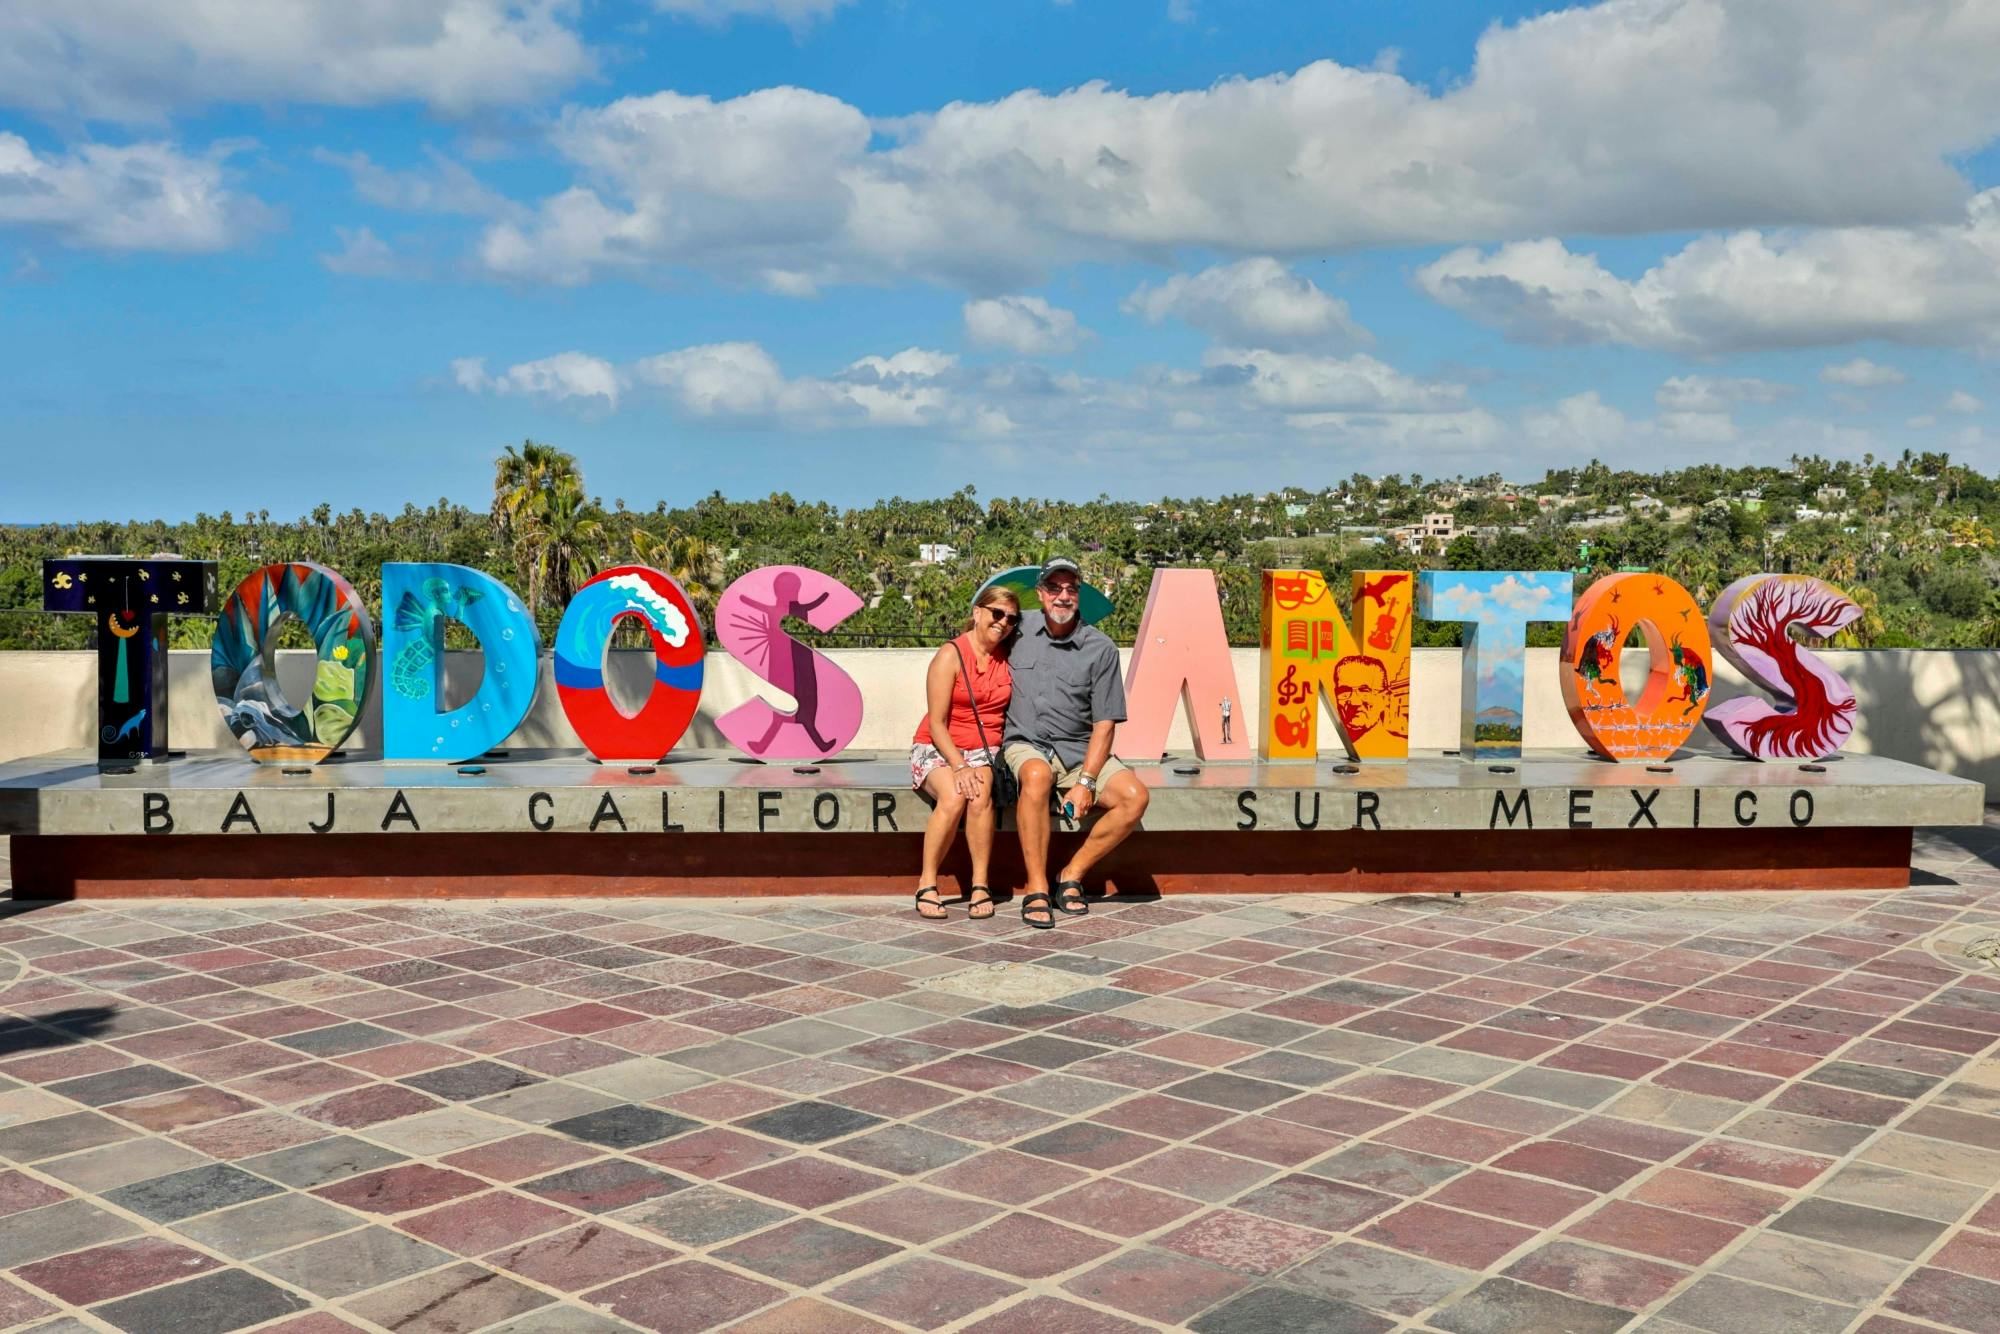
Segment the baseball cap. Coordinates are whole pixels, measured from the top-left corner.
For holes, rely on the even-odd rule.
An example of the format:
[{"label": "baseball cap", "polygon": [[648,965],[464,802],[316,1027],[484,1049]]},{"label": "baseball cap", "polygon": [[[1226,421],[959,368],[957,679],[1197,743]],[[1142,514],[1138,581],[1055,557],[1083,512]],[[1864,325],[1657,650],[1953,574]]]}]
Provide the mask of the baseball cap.
[{"label": "baseball cap", "polygon": [[1066,572],[1081,580],[1080,568],[1075,561],[1066,557],[1052,557],[1042,565],[1038,578],[1038,585],[1046,585],[1055,574]]}]

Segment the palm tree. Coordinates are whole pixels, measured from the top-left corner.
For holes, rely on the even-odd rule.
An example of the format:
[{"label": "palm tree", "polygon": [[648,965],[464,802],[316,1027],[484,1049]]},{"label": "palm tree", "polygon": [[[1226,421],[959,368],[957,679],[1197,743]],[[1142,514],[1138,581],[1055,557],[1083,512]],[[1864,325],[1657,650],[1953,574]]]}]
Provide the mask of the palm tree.
[{"label": "palm tree", "polygon": [[719,552],[705,539],[673,527],[663,535],[636,528],[630,536],[635,557],[643,564],[664,572],[679,585],[704,622],[713,626],[713,605],[721,590],[722,563]]},{"label": "palm tree", "polygon": [[529,599],[531,608],[539,609],[545,601],[556,607],[566,606],[577,588],[597,571],[605,542],[604,515],[600,506],[586,496],[579,478],[564,478],[543,494],[521,522],[522,541],[530,560]]},{"label": "palm tree", "polygon": [[519,449],[510,446],[496,459],[492,513],[500,540],[511,552],[519,578],[530,584],[530,607],[539,606],[534,594],[535,548],[524,539],[558,486],[571,482],[581,493],[583,476],[574,456],[551,446],[526,439]]}]

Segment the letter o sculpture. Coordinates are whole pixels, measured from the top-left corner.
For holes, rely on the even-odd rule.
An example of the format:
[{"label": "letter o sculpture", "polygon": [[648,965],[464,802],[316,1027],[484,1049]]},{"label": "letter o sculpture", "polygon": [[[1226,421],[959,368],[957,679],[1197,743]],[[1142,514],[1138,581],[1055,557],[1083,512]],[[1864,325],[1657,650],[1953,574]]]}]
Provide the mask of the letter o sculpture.
[{"label": "letter o sculpture", "polygon": [[[649,762],[664,757],[682,737],[696,713],[703,685],[705,644],[698,616],[678,582],[658,570],[642,566],[622,566],[602,572],[582,586],[566,608],[554,639],[554,675],[561,708],[584,744],[599,760]],[[655,652],[654,678],[648,699],[636,715],[627,715],[612,697],[604,678],[605,656],[616,621],[627,616],[638,618],[646,627]]]},{"label": "letter o sculpture", "polygon": [[[1672,756],[1700,724],[1713,679],[1711,634],[1703,610],[1684,586],[1663,574],[1617,573],[1599,579],[1579,598],[1565,634],[1560,681],[1569,716],[1584,740],[1599,754],[1614,760],[1664,760]],[[1644,627],[1649,654],[1649,671],[1636,703],[1630,700],[1620,680],[1623,647],[1631,630]]]},{"label": "letter o sculpture", "polygon": [[[249,575],[228,598],[219,615],[211,650],[211,679],[217,702],[232,733],[259,762],[317,763],[338,748],[355,727],[374,674],[374,633],[363,602],[349,583],[335,571],[314,563],[269,564]],[[296,617],[310,632],[318,652],[310,709],[302,711],[289,703],[278,686],[273,648],[280,624],[286,616]]]}]

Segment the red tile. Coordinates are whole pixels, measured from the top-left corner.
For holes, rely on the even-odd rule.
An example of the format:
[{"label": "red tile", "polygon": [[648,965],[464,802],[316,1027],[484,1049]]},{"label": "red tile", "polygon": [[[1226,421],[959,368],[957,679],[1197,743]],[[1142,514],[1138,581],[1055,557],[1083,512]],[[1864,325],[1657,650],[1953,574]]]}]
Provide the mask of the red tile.
[{"label": "red tile", "polygon": [[495,1252],[486,1258],[492,1263],[531,1280],[568,1292],[589,1288],[654,1266],[674,1257],[676,1251],[591,1221],[557,1234]]},{"label": "red tile", "polygon": [[936,1254],[1024,1279],[1046,1279],[1118,1249],[1117,1245],[1033,1215],[1011,1212],[969,1235],[934,1249]]},{"label": "red tile", "polygon": [[1225,1209],[1211,1212],[1154,1241],[1150,1244],[1197,1258],[1236,1272],[1266,1277],[1303,1259],[1330,1244],[1330,1235],[1264,1217]]},{"label": "red tile", "polygon": [[831,1218],[920,1246],[973,1226],[1001,1212],[997,1205],[946,1195],[920,1187],[908,1186],[858,1204],[846,1206],[831,1213]]},{"label": "red tile", "polygon": [[398,1228],[464,1256],[478,1255],[578,1221],[575,1215],[546,1203],[506,1192],[495,1191],[471,1196],[401,1221]]},{"label": "red tile", "polygon": [[1091,1116],[1094,1121],[1148,1134],[1177,1138],[1194,1135],[1232,1117],[1234,1113],[1226,1109],[1192,1102],[1162,1094],[1145,1094],[1118,1103]]},{"label": "red tile", "polygon": [[583,1036],[638,1022],[644,1017],[640,1014],[595,1002],[588,1002],[526,1017],[525,1022],[554,1031],[576,1036]]},{"label": "red tile", "polygon": [[41,1182],[16,1171],[0,1171],[0,1217],[58,1202],[70,1198],[67,1191]]},{"label": "red tile", "polygon": [[662,1267],[591,1292],[589,1300],[625,1320],[647,1330],[676,1332],[707,1329],[752,1312],[785,1295],[781,1290],[764,1283],[754,1282],[703,1262],[688,1260]]},{"label": "red tile", "polygon": [[497,1181],[510,1183],[546,1173],[600,1154],[599,1148],[551,1135],[528,1133],[461,1151],[439,1160],[445,1165]]},{"label": "red tile", "polygon": [[993,1149],[930,1173],[925,1180],[936,1187],[1012,1205],[1026,1204],[1077,1184],[1089,1175],[1084,1170],[1009,1149]]},{"label": "red tile", "polygon": [[1165,1151],[1119,1171],[1116,1175],[1121,1179],[1193,1196],[1211,1203],[1220,1203],[1272,1175],[1273,1169],[1267,1165],[1193,1148],[1177,1148]]},{"label": "red tile", "polygon": [[1196,1259],[1162,1252],[1130,1250],[1063,1284],[1064,1289],[1089,1301],[1170,1325],[1180,1325],[1193,1316],[1235,1294],[1253,1281],[1247,1277]]},{"label": "red tile", "polygon": [[1492,1163],[1497,1168],[1545,1178],[1599,1192],[1608,1192],[1646,1169],[1647,1163],[1579,1145],[1543,1140],[1520,1146]]},{"label": "red tile", "polygon": [[1683,1062],[1659,1071],[1651,1077],[1653,1083],[1675,1090],[1745,1102],[1756,1101],[1780,1085],[1781,1080],[1748,1072],[1693,1062]]},{"label": "red tile", "polygon": [[1698,1147],[1679,1165],[1687,1169],[1791,1188],[1803,1187],[1832,1166],[1832,1160],[1787,1150],[1727,1140],[1718,1140]]},{"label": "red tile", "polygon": [[2000,1237],[1970,1230],[1961,1232],[1931,1257],[1929,1263],[1934,1266],[1983,1279],[2000,1282]]},{"label": "red tile", "polygon": [[1551,1226],[1597,1199],[1595,1193],[1485,1170],[1477,1170],[1452,1179],[1427,1197],[1429,1202],[1544,1228]]},{"label": "red tile", "polygon": [[635,1152],[634,1156],[673,1171],[710,1180],[783,1160],[796,1152],[793,1148],[733,1130],[715,1127],[672,1139],[647,1149]]},{"label": "red tile", "polygon": [[1640,1202],[1751,1226],[1776,1215],[1790,1203],[1788,1196],[1721,1176],[1669,1167],[1637,1186],[1629,1197]]},{"label": "red tile", "polygon": [[1469,1162],[1483,1161],[1521,1142],[1524,1136],[1519,1133],[1468,1124],[1435,1116],[1419,1116],[1371,1136],[1375,1141],[1434,1155]]},{"label": "red tile", "polygon": [[317,1121],[347,1129],[362,1128],[437,1108],[444,1104],[414,1090],[399,1085],[379,1084],[343,1093],[299,1108],[299,1114]]},{"label": "red tile", "polygon": [[1109,1178],[1089,1182],[1036,1206],[1037,1212],[1123,1238],[1150,1232],[1201,1207],[1194,1202]]},{"label": "red tile", "polygon": [[856,1168],[810,1158],[797,1158],[733,1176],[728,1181],[731,1186],[804,1209],[814,1209],[889,1184],[890,1178]]},{"label": "red tile", "polygon": [[484,1183],[462,1173],[417,1163],[411,1163],[360,1175],[320,1188],[313,1193],[337,1203],[366,1212],[381,1214],[397,1214],[430,1207],[486,1188]]},{"label": "red tile", "polygon": [[1287,1103],[1265,1109],[1265,1115],[1348,1136],[1359,1136],[1400,1117],[1406,1113],[1365,1102],[1326,1094],[1310,1094]]},{"label": "red tile", "polygon": [[1200,1146],[1280,1166],[1295,1166],[1326,1154],[1345,1141],[1342,1135],[1264,1116],[1245,1115],[1195,1140]]},{"label": "red tile", "polygon": [[1444,1263],[1482,1270],[1536,1235],[1535,1231],[1425,1203],[1415,1203],[1379,1220],[1358,1234],[1361,1238]]},{"label": "red tile", "polygon": [[15,1272],[24,1280],[72,1305],[89,1305],[197,1275],[219,1267],[220,1261],[160,1237],[144,1237],[76,1252],[21,1267]]},{"label": "red tile", "polygon": [[1621,1200],[1611,1201],[1591,1215],[1566,1229],[1570,1235],[1650,1256],[1689,1265],[1698,1265],[1726,1246],[1743,1230],[1737,1225]]}]

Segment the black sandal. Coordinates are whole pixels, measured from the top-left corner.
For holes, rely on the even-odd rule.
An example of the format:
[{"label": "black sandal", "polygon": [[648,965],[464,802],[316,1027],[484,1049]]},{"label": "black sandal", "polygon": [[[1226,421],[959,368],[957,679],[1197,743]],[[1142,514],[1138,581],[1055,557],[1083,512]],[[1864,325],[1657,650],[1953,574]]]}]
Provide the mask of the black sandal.
[{"label": "black sandal", "polygon": [[[938,893],[936,884],[919,888],[915,893],[915,902],[917,906],[917,915],[922,919],[928,921],[948,920],[948,912]],[[935,906],[940,910],[935,916],[922,911],[925,906]],[[929,899],[924,898],[926,894],[932,895]]]},{"label": "black sandal", "polygon": [[[1054,914],[1050,907],[1050,896],[1046,893],[1037,892],[1025,895],[1022,900],[1021,907],[1023,921],[1031,927],[1038,929],[1052,929],[1055,924]],[[1038,921],[1028,916],[1029,912],[1039,912],[1048,914],[1048,920]]]},{"label": "black sandal", "polygon": [[1068,915],[1083,915],[1088,913],[1088,905],[1084,898],[1082,881],[1064,880],[1057,883],[1055,889],[1057,909]]},{"label": "black sandal", "polygon": [[993,917],[997,906],[988,886],[975,884],[970,886],[966,900],[968,918],[974,920],[983,920]]}]

